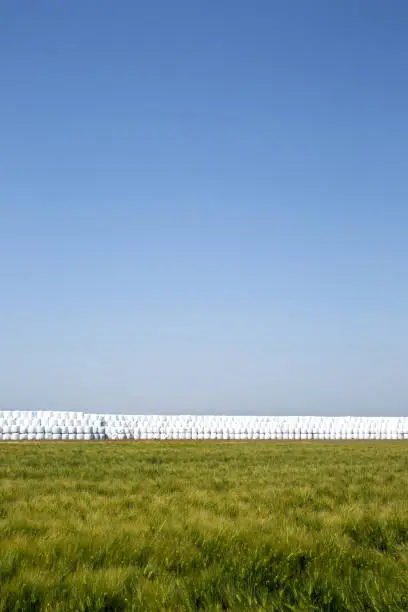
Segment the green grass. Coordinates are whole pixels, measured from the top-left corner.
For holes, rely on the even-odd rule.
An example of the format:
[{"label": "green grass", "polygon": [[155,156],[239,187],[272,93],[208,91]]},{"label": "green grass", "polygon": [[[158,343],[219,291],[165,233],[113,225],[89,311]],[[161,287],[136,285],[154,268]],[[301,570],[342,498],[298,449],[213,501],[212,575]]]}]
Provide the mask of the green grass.
[{"label": "green grass", "polygon": [[300,442],[54,442],[0,444],[0,610],[100,611],[115,610],[356,610],[361,611],[408,610],[408,444],[402,441]]}]

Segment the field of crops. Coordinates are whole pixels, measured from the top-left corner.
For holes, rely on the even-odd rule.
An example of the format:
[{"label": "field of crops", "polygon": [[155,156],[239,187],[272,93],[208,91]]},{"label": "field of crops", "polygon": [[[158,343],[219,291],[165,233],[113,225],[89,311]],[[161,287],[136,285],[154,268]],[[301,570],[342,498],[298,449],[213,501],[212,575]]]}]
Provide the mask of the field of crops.
[{"label": "field of crops", "polygon": [[99,610],[312,610],[408,610],[408,445],[405,441],[148,442],[24,442],[0,444],[0,610],[94,611]]}]

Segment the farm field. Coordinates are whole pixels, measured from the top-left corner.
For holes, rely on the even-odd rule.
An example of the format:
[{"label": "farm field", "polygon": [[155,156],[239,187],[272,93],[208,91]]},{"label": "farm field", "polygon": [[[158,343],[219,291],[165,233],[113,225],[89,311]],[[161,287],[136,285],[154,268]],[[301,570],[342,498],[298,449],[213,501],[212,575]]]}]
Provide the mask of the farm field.
[{"label": "farm field", "polygon": [[408,610],[408,445],[406,441],[352,441],[122,442],[58,442],[8,442],[0,444],[0,611],[217,610],[355,610],[362,611]]}]

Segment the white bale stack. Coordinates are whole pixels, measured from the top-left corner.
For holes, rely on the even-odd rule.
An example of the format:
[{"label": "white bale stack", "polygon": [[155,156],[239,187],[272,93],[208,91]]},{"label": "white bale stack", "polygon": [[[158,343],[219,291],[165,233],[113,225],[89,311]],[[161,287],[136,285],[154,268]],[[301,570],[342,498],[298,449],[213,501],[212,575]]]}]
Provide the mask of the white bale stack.
[{"label": "white bale stack", "polygon": [[408,418],[356,417],[287,417],[172,415],[128,415],[41,411],[32,412],[0,411],[0,441],[35,440],[175,440],[345,440],[399,440],[408,439]]}]

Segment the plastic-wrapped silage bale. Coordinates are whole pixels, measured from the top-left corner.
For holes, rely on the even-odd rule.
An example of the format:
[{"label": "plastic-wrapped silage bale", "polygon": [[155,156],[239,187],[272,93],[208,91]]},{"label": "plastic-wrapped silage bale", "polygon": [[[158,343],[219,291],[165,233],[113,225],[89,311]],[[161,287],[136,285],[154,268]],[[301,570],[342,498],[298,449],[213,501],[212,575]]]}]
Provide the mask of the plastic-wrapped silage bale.
[{"label": "plastic-wrapped silage bale", "polygon": [[10,424],[10,430],[11,434],[15,434],[20,432],[20,429],[18,425],[17,425],[15,420],[12,420]]}]

